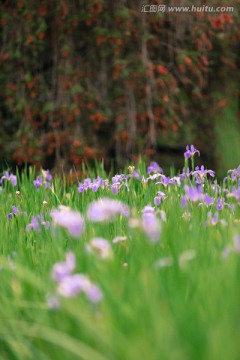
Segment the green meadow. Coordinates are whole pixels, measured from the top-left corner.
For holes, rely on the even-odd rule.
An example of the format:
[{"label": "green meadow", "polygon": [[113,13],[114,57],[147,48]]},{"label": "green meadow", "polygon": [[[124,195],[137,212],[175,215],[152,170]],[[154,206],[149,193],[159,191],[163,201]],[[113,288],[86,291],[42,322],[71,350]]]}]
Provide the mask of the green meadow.
[{"label": "green meadow", "polygon": [[[88,186],[79,190],[79,184],[67,184],[63,177],[55,176],[48,182],[45,173],[36,173],[32,170],[17,174],[17,185],[8,178],[2,180],[0,198],[0,359],[19,360],[75,359],[94,360],[238,360],[240,356],[240,285],[240,229],[239,190],[240,168],[224,175],[228,178],[220,182],[208,173],[191,171],[183,176],[172,176],[167,185],[160,170],[147,173],[147,164],[141,162],[133,168],[126,168],[119,179],[113,178],[114,174],[106,174],[102,164],[87,170]],[[54,278],[54,266],[61,263],[71,281],[73,274],[81,274],[85,285],[75,288],[63,287],[70,285]],[[90,203],[100,207],[95,220],[89,214]],[[113,200],[111,210],[100,206],[107,198]],[[74,263],[66,270],[66,256],[74,256]],[[97,238],[104,240],[105,250],[91,241]],[[121,205],[129,210],[125,213],[116,207]],[[95,297],[88,291],[94,283]],[[82,215],[83,225],[75,224],[79,220]],[[84,179],[79,179],[80,184],[84,184]]]}]

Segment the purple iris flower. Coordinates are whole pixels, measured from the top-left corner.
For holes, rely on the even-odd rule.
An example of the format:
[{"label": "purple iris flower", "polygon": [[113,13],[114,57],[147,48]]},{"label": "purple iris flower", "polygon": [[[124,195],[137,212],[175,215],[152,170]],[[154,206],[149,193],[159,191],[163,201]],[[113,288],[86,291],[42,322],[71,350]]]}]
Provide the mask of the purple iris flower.
[{"label": "purple iris flower", "polygon": [[13,185],[14,186],[18,185],[17,184],[17,177],[15,175],[11,174],[10,175],[9,180]]},{"label": "purple iris flower", "polygon": [[110,244],[106,239],[102,238],[93,238],[87,246],[86,244],[86,250],[90,253],[94,253],[98,254],[100,258],[105,259],[110,258],[112,255],[112,249]]},{"label": "purple iris flower", "polygon": [[85,191],[85,188],[83,184],[81,183],[79,183],[78,192],[81,193]]},{"label": "purple iris flower", "polygon": [[156,196],[155,198],[154,196],[154,204],[157,206],[161,205],[162,198],[160,196]]},{"label": "purple iris flower", "polygon": [[213,226],[215,226],[217,224],[218,218],[218,213],[216,212],[212,218],[211,221]]},{"label": "purple iris flower", "polygon": [[75,256],[74,253],[70,252],[69,251],[66,255],[66,259],[65,262],[61,262],[57,263],[53,266],[52,273],[52,277],[55,281],[60,282],[64,279],[64,277],[68,276],[75,270],[76,262]]},{"label": "purple iris flower", "polygon": [[105,184],[103,179],[102,178],[98,176],[97,178],[93,180],[93,181],[89,178],[84,179],[83,183],[79,183],[78,192],[81,193],[89,189],[90,189],[94,192],[97,192],[99,188],[99,187],[104,188]]},{"label": "purple iris flower", "polygon": [[48,228],[50,226],[50,222],[47,221],[46,223],[45,221],[42,214],[41,214],[39,215],[38,216],[39,221],[40,219],[41,224],[42,224]]},{"label": "purple iris flower", "polygon": [[58,286],[57,291],[61,296],[68,297],[74,297],[86,289],[89,283],[88,279],[85,275],[81,274],[72,274],[74,275],[65,276],[61,281]]},{"label": "purple iris flower", "polygon": [[186,178],[186,173],[182,173],[179,175],[180,179],[181,180],[185,180]]},{"label": "purple iris flower", "polygon": [[211,189],[212,187],[212,191],[215,193],[218,193],[222,190],[222,191],[227,190],[228,192],[228,189],[227,189],[221,189],[220,185],[216,184],[212,184]]},{"label": "purple iris flower", "polygon": [[228,171],[228,174],[231,174],[231,180],[234,181],[238,179],[240,179],[240,166],[239,164],[238,168],[231,170]]},{"label": "purple iris flower", "polygon": [[[163,175],[161,178],[161,179],[160,183],[166,187],[170,184],[172,183],[172,181],[170,177],[167,177]],[[156,184],[158,184],[157,182]]]},{"label": "purple iris flower", "polygon": [[88,208],[87,212],[87,216],[90,221],[95,222],[107,221],[112,219],[113,218],[117,215],[129,216],[129,211],[128,206],[121,202],[122,201],[115,200],[108,198],[102,198],[98,200],[91,203]]},{"label": "purple iris flower", "polygon": [[112,181],[113,185],[115,183],[121,183],[121,180],[122,182],[125,178],[126,180],[126,175],[124,174],[118,174],[112,177]]},{"label": "purple iris flower", "polygon": [[204,201],[205,205],[210,206],[214,203],[214,197],[210,197],[210,195],[206,194],[203,196],[203,203]]},{"label": "purple iris flower", "polygon": [[41,232],[43,226],[44,227],[47,229],[51,226],[50,225],[49,221],[44,221],[43,216],[41,214],[31,218],[31,222],[26,226],[26,231],[29,232],[31,228],[32,229],[38,232]]},{"label": "purple iris flower", "polygon": [[158,178],[163,176],[163,175],[159,173],[155,173],[153,174],[148,176],[146,180],[147,183],[149,180],[156,180]]},{"label": "purple iris flower", "polygon": [[44,182],[45,188],[49,188],[51,185],[51,183],[47,181]]},{"label": "purple iris flower", "polygon": [[91,282],[87,276],[83,274],[72,274],[74,275],[67,276],[62,279],[62,280],[59,284],[57,290],[58,294],[64,297],[70,298],[75,297],[80,293],[83,292],[87,296],[88,300],[94,304],[98,302],[102,299],[103,296],[101,291],[99,287]]},{"label": "purple iris flower", "polygon": [[86,187],[87,189],[91,183],[91,179],[89,178],[85,178],[87,179],[84,179],[83,183]]},{"label": "purple iris flower", "polygon": [[112,193],[116,195],[116,193],[117,195],[120,187],[120,183],[113,183],[111,187],[112,191]]},{"label": "purple iris flower", "polygon": [[90,279],[84,274],[73,274],[75,269],[76,263],[75,255],[71,252],[66,254],[66,261],[57,263],[53,266],[52,273],[52,277],[57,283],[57,293],[64,297],[71,298],[76,296],[82,292],[87,296],[88,300],[94,304],[98,302],[103,298],[102,293],[99,287],[90,281]]},{"label": "purple iris flower", "polygon": [[181,185],[181,180],[180,176],[175,176],[172,178],[171,179],[172,184],[179,186]]},{"label": "purple iris flower", "polygon": [[151,242],[155,243],[155,242],[159,241],[160,236],[162,227],[161,224],[160,220],[157,218],[155,213],[154,208],[149,205],[148,205],[143,208],[142,222],[142,226],[144,231],[149,238],[150,238]]},{"label": "purple iris flower", "polygon": [[236,189],[235,187],[232,191],[232,194],[229,195],[233,196],[236,200],[240,200],[240,186]]},{"label": "purple iris flower", "polygon": [[84,220],[82,216],[79,212],[68,209],[70,208],[64,207],[59,207],[59,209],[55,210],[53,210],[50,214],[54,222],[54,223],[67,229],[71,236],[76,237],[80,236],[82,233],[84,229]]},{"label": "purple iris flower", "polygon": [[102,300],[103,296],[101,289],[96,285],[94,284],[90,284],[90,285],[85,291],[85,293],[89,301],[94,304],[97,303]]},{"label": "purple iris flower", "polygon": [[103,179],[102,178],[98,176],[97,178],[93,180],[94,181],[87,186],[92,189],[93,192],[95,192],[100,188],[98,187],[104,188],[105,184]]},{"label": "purple iris flower", "polygon": [[38,188],[41,186],[42,186],[43,181],[42,176],[38,176],[36,180],[33,181],[35,187]]},{"label": "purple iris flower", "polygon": [[216,207],[218,211],[221,211],[225,205],[226,206],[229,207],[232,212],[236,209],[235,208],[234,204],[230,204],[225,202],[223,198],[222,200],[219,196],[217,203],[217,206]]},{"label": "purple iris flower", "polygon": [[165,200],[167,196],[166,195],[164,192],[159,191],[158,190],[157,195],[154,199],[154,202],[156,206],[159,206],[161,204],[162,200]]},{"label": "purple iris flower", "polygon": [[168,197],[167,196],[164,192],[160,191],[157,192],[157,193],[159,197],[161,197],[162,200],[164,200]]},{"label": "purple iris flower", "polygon": [[32,217],[31,222],[31,223],[26,226],[26,231],[29,232],[31,228],[39,232],[41,232],[41,227],[38,221],[38,218],[36,217]]},{"label": "purple iris flower", "polygon": [[102,189],[103,188],[105,187],[105,180],[103,179],[99,176],[97,176],[97,179],[96,179]]},{"label": "purple iris flower", "polygon": [[51,175],[49,170],[44,170],[42,169],[43,176],[46,181],[49,182],[52,180],[52,175]]},{"label": "purple iris flower", "polygon": [[184,195],[181,199],[181,207],[184,208],[185,208],[188,202],[188,198],[185,196]]},{"label": "purple iris flower", "polygon": [[17,215],[17,212],[21,212],[21,210],[19,206],[17,209],[17,207],[13,205],[12,207],[12,211],[14,215]]},{"label": "purple iris flower", "polygon": [[190,145],[190,148],[187,144],[186,148],[186,152],[184,154],[185,159],[189,159],[189,158],[194,156],[196,152],[197,154],[198,152],[198,156],[200,156],[200,154],[199,150],[198,150],[193,146],[195,145]]},{"label": "purple iris flower", "polygon": [[93,192],[97,192],[98,188],[99,190],[100,184],[96,182],[95,182],[91,184],[90,187]]},{"label": "purple iris flower", "polygon": [[159,175],[161,176],[161,180],[158,182],[156,182],[156,186],[157,184],[161,184],[165,187],[166,187],[170,184],[178,185],[179,187],[180,183],[180,177],[175,177],[171,178],[164,175]]},{"label": "purple iris flower", "polygon": [[155,212],[154,208],[150,205],[146,205],[143,210],[143,212],[142,210],[143,214],[155,214]]},{"label": "purple iris flower", "polygon": [[140,175],[138,171],[136,170],[134,170],[132,175],[133,175],[134,178],[138,180],[140,180]]},{"label": "purple iris flower", "polygon": [[9,221],[13,216],[13,215],[17,216],[18,214],[22,214],[22,210],[20,206],[17,207],[13,205],[12,208],[12,212],[9,213],[8,216]]},{"label": "purple iris flower", "polygon": [[208,170],[204,168],[204,165],[202,165],[200,169],[198,166],[194,169],[196,170],[192,172],[192,175],[195,176],[196,180],[198,184],[201,184],[201,181],[204,180],[204,179],[207,175],[208,173],[211,177],[215,177],[215,172],[211,170]]},{"label": "purple iris flower", "polygon": [[202,199],[203,195],[202,191],[203,191],[201,186],[196,187],[192,186],[185,185],[184,187],[185,191],[185,195],[181,198],[181,207],[184,208],[187,204],[188,200],[193,201],[191,202],[196,202]]},{"label": "purple iris flower", "polygon": [[182,181],[188,178],[192,175],[192,173],[189,168],[184,168],[182,171],[182,172],[179,176],[180,181]]},{"label": "purple iris flower", "polygon": [[78,191],[79,193],[83,193],[84,191],[88,189],[88,185],[87,185],[83,183],[79,182]]},{"label": "purple iris flower", "polygon": [[147,174],[149,174],[153,172],[154,173],[162,173],[163,171],[163,169],[159,166],[157,162],[153,161],[154,162],[151,162],[149,166],[147,168]]},{"label": "purple iris flower", "polygon": [[7,170],[3,176],[2,176],[0,180],[0,184],[2,183],[4,179],[5,179],[12,183],[13,186],[16,186],[17,184],[17,179],[16,175],[10,174],[9,173]]},{"label": "purple iris flower", "polygon": [[192,186],[185,185],[184,187],[186,194],[187,199],[194,202],[201,200],[202,196],[202,194],[203,190],[201,186],[196,187]]},{"label": "purple iris flower", "polygon": [[43,170],[42,168],[42,175],[38,176],[37,177],[33,182],[35,187],[38,189],[43,185],[46,187],[44,188],[49,188],[51,185],[52,175],[51,175],[49,170]]},{"label": "purple iris flower", "polygon": [[223,209],[224,205],[224,200],[219,197],[218,196],[217,205],[216,207],[218,211],[221,211]]},{"label": "purple iris flower", "polygon": [[216,225],[218,221],[218,217],[219,215],[217,211],[212,217],[212,213],[210,210],[207,215],[208,219],[205,224],[205,226],[207,226],[211,225],[216,226]]}]

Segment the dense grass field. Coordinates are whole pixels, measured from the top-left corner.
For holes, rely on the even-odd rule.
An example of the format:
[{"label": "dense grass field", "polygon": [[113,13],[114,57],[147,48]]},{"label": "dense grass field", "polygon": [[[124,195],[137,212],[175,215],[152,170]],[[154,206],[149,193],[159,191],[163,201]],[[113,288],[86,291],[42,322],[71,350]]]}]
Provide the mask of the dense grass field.
[{"label": "dense grass field", "polygon": [[141,359],[192,360],[236,360],[240,358],[240,200],[240,167],[228,172],[223,182],[218,183],[215,173],[202,167],[195,170],[194,160],[199,154],[193,146],[186,149],[183,159],[184,170],[167,177],[156,163],[148,164],[141,162],[134,167],[128,167],[121,175],[106,174],[102,165],[88,171],[88,179],[79,179],[79,184],[66,185],[64,180],[53,176],[47,171],[37,174],[33,170],[16,176],[10,173],[2,174],[0,197],[0,359],[37,359],[137,360]]}]

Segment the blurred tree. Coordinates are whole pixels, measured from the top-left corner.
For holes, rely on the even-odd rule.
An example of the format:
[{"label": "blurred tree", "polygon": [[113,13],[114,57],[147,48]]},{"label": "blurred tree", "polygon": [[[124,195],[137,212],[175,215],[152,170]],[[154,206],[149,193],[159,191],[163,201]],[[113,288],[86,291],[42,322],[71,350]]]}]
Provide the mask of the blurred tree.
[{"label": "blurred tree", "polygon": [[[121,0],[117,2],[100,0],[48,1],[19,0],[2,2],[0,24],[1,45],[0,50],[0,142],[1,156],[13,160],[19,165],[26,162],[47,166],[78,166],[85,160],[115,157],[119,163],[128,158],[136,159],[138,153],[152,156],[159,152],[161,162],[166,158],[164,149],[182,150],[185,144],[192,142],[205,153],[212,163],[217,140],[215,129],[217,118],[226,105],[229,97],[239,98],[239,50],[239,1],[216,1],[212,6],[226,7],[224,12],[142,12],[142,6],[133,1]],[[189,1],[182,1],[168,1],[171,6],[189,6]],[[232,92],[223,94],[222,90],[230,81]],[[204,7],[205,1],[197,0],[193,6]],[[150,1],[151,5],[158,5],[160,1]],[[233,7],[233,11],[228,11],[227,6]]]}]

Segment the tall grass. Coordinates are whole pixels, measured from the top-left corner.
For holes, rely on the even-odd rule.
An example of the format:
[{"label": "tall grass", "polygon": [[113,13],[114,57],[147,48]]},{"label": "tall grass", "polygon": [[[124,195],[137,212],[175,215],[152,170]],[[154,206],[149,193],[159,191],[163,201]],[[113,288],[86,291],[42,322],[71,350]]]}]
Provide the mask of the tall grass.
[{"label": "tall grass", "polygon": [[[0,195],[0,266],[0,351],[1,359],[45,359],[128,360],[132,359],[201,360],[238,360],[240,355],[239,331],[240,327],[239,299],[240,255],[233,247],[233,239],[240,231],[240,211],[236,199],[226,196],[227,183],[221,185],[220,193],[214,192],[211,181],[205,180],[204,191],[216,198],[212,206],[189,201],[185,208],[181,208],[181,198],[185,194],[184,185],[191,183],[189,178],[181,182],[180,186],[171,184],[166,187],[151,180],[146,183],[140,180],[147,177],[145,164],[141,164],[140,179],[129,178],[129,190],[123,185],[116,196],[107,188],[99,188],[97,192],[89,190],[79,193],[76,185],[67,186],[58,178],[54,178],[52,188],[40,187],[38,191],[33,184],[35,173],[19,175],[17,188],[5,180]],[[143,208],[150,203],[153,207],[157,191],[163,191],[167,197],[158,208],[166,212],[166,222],[161,220],[162,229],[159,240],[153,244],[140,226],[134,228],[129,225],[129,219],[119,215],[112,222],[92,223],[86,219],[87,206],[93,201],[105,196],[123,201],[130,207],[130,218],[141,220]],[[73,298],[60,297],[59,308],[53,309],[48,306],[47,298],[56,292],[56,285],[51,276],[53,265],[64,260],[68,251],[75,253],[77,263],[75,272],[87,274],[91,280],[101,288],[103,295],[101,302],[92,305],[82,293]],[[85,217],[85,230],[79,238],[72,238],[64,228],[54,226],[49,213],[61,204],[81,212]],[[87,253],[86,246],[93,237],[102,237],[111,243],[113,256],[103,260],[95,253]],[[206,226],[209,211],[215,214],[218,195],[235,206],[234,212],[226,205],[219,213],[219,220],[215,226],[210,223]],[[26,225],[30,223],[32,217],[41,213],[51,224],[49,229],[42,226],[40,232],[34,230],[26,231]],[[105,175],[102,166],[89,170],[89,176]],[[8,220],[8,216],[13,205],[21,206],[21,211]],[[117,236],[126,236],[126,240],[115,244],[111,241]],[[233,250],[225,259],[222,252],[230,245]],[[179,262],[179,256],[186,257],[193,251],[196,256]],[[230,179],[228,185],[230,194],[234,185]],[[161,266],[157,266],[159,259],[164,259]],[[47,206],[43,206],[43,201],[47,201]],[[172,259],[167,267],[167,259]],[[20,190],[20,196],[15,193]]]}]

